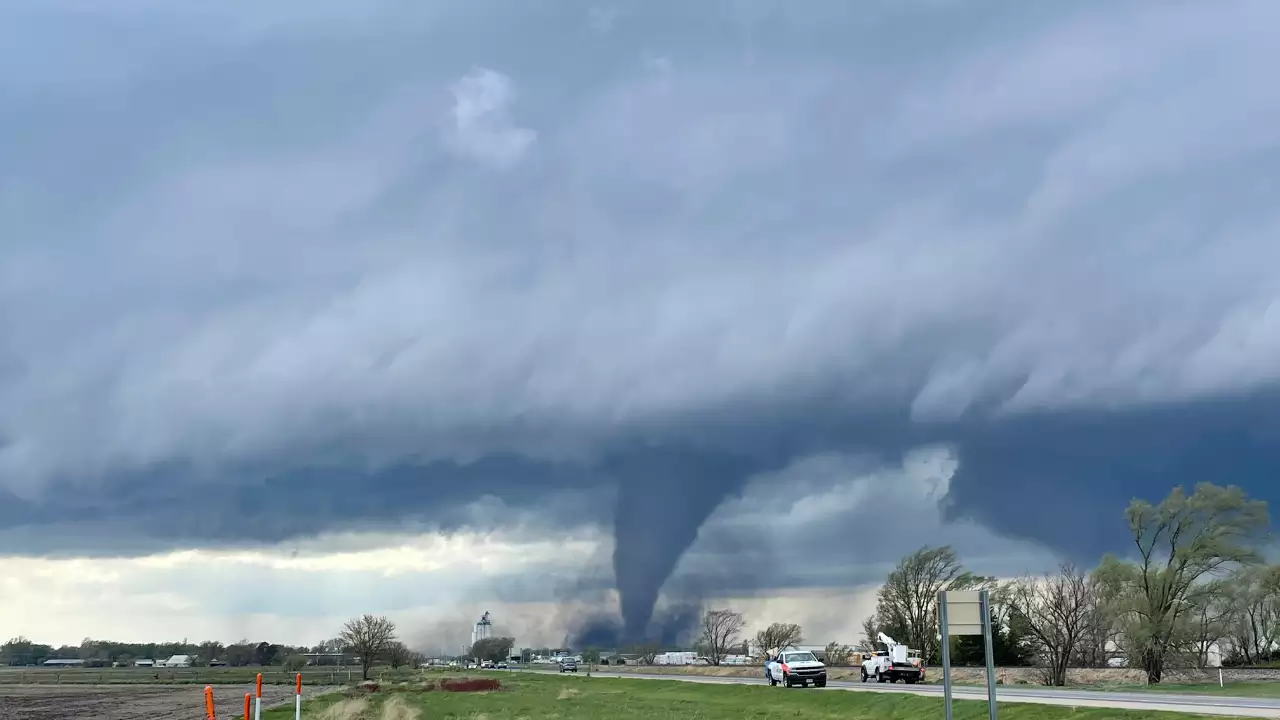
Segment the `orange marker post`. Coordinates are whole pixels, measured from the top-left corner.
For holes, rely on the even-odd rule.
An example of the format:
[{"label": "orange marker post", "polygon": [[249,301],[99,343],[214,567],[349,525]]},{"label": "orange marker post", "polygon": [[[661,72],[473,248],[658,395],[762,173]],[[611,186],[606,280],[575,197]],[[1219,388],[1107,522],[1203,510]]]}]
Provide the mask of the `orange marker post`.
[{"label": "orange marker post", "polygon": [[211,686],[206,686],[204,691],[205,701],[206,720],[216,720],[215,706],[214,703],[213,690]]},{"label": "orange marker post", "polygon": [[261,704],[263,675],[259,672],[256,677],[255,688],[255,697],[254,720],[260,720],[261,716]]},{"label": "orange marker post", "polygon": [[252,705],[251,701],[252,695],[251,693],[245,693],[244,699],[243,720],[250,720],[251,716],[251,709]]},{"label": "orange marker post", "polygon": [[297,672],[295,680],[295,720],[301,720],[302,681],[302,674]]}]

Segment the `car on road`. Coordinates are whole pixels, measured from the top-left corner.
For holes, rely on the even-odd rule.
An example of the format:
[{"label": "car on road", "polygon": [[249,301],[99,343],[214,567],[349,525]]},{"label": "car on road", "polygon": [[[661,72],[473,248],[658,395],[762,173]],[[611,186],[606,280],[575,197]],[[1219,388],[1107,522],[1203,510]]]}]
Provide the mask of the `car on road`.
[{"label": "car on road", "polygon": [[578,670],[578,666],[576,661],[571,659],[564,659],[560,664],[559,672],[563,673],[566,672],[572,672],[576,673]]},{"label": "car on road", "polygon": [[496,664],[495,668],[498,669],[508,669],[508,666],[509,667],[507,662],[500,662]]},{"label": "car on road", "polygon": [[766,678],[772,687],[782,684],[789,688],[798,685],[806,687],[811,683],[815,687],[825,687],[827,683],[827,667],[809,651],[784,651],[778,653],[777,657],[766,664]]}]

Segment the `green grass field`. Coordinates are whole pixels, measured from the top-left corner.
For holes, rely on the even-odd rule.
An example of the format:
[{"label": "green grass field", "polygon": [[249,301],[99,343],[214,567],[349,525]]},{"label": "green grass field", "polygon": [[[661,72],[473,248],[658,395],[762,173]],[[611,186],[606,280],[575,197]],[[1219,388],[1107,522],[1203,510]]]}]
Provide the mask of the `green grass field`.
[{"label": "green grass field", "polygon": [[[406,688],[385,688],[380,692],[364,696],[336,694],[311,701],[304,706],[304,718],[322,720],[404,720],[450,718],[473,720],[494,720],[552,718],[560,720],[598,720],[602,718],[708,720],[793,717],[816,720],[935,720],[943,716],[941,699],[867,692],[786,690],[761,686],[701,684],[673,681],[637,680],[523,674],[499,677],[505,689],[486,693],[421,692]],[[1186,720],[1199,716],[1029,704],[1000,703],[1000,717],[1009,720]],[[986,702],[956,701],[954,707],[955,720],[986,720]],[[264,720],[291,720],[292,708],[283,708],[264,713]]]}]

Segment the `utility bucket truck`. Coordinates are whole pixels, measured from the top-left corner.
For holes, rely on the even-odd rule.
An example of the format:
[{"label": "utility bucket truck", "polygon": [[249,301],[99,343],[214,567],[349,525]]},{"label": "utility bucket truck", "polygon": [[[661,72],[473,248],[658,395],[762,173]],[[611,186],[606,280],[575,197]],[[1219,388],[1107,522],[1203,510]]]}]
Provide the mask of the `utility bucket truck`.
[{"label": "utility bucket truck", "polygon": [[878,638],[880,643],[886,646],[886,651],[876,653],[862,662],[861,678],[864,683],[873,678],[878,682],[896,682],[900,679],[909,684],[913,684],[924,680],[925,672],[922,660],[918,657],[911,657],[908,645],[898,643],[892,638],[880,632]]}]

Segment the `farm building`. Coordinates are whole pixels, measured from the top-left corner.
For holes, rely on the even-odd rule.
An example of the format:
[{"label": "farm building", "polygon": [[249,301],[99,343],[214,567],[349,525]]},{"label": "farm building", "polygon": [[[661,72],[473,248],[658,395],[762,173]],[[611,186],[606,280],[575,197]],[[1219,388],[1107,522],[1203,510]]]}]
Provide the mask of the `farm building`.
[{"label": "farm building", "polygon": [[82,667],[85,665],[85,661],[81,659],[48,659],[43,664],[44,667]]},{"label": "farm building", "polygon": [[174,655],[159,664],[161,667],[174,668],[183,668],[192,666],[192,657],[188,655]]}]

